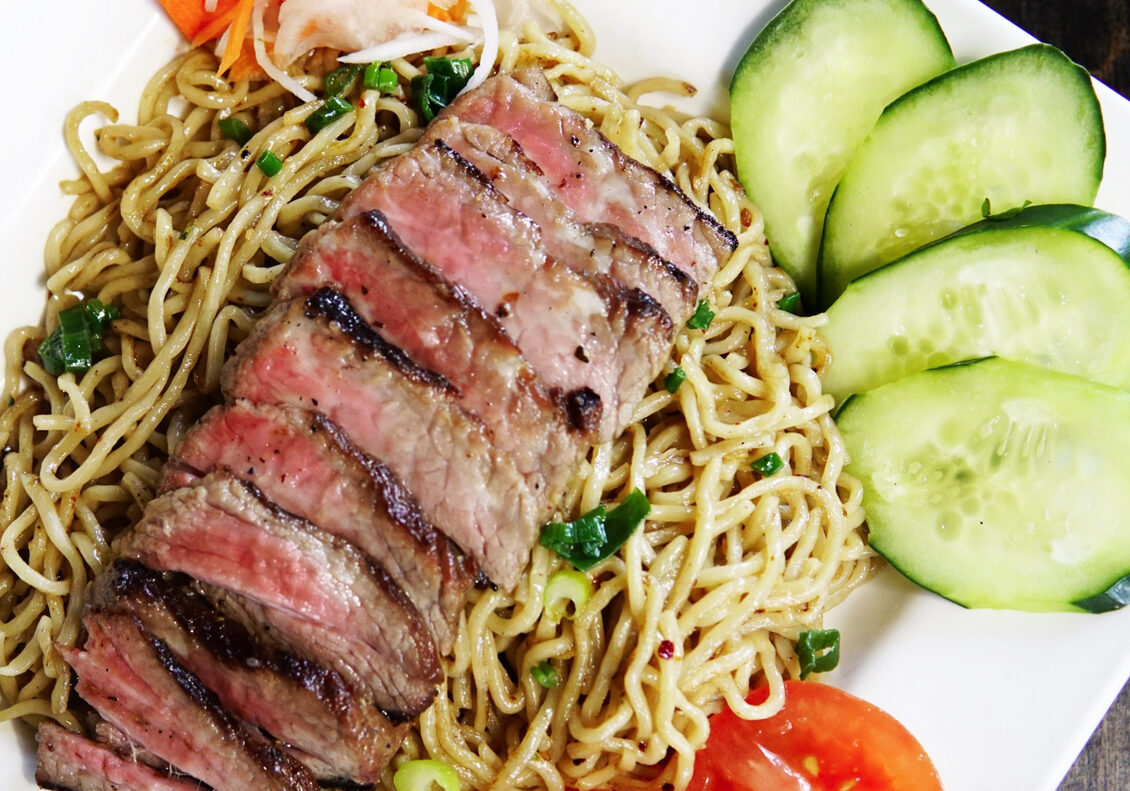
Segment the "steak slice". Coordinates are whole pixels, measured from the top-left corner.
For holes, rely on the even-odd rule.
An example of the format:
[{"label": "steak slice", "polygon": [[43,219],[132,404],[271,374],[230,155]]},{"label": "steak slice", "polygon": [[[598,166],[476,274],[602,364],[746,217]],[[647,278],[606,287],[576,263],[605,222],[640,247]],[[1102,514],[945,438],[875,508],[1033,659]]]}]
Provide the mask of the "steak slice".
[{"label": "steak slice", "polygon": [[78,675],[77,692],[102,716],[132,740],[183,772],[201,780],[218,791],[242,791],[246,789],[315,791],[317,783],[305,768],[257,734],[245,730],[195,676],[179,665],[164,643],[148,634],[131,615],[87,612],[82,619],[87,635],[82,649],[63,649],[65,658]]},{"label": "steak slice", "polygon": [[437,374],[420,368],[361,320],[343,297],[325,288],[308,299],[279,304],[263,317],[224,370],[224,389],[229,397],[319,410],[342,429],[353,443],[388,466],[416,497],[429,520],[461,546],[498,585],[512,589],[525,566],[539,526],[551,515],[544,479],[539,475],[522,476],[510,455],[493,447],[482,423],[459,408],[453,387]]},{"label": "steak slice", "polygon": [[174,490],[150,502],[141,520],[120,540],[119,553],[155,569],[177,571],[247,596],[263,604],[273,622],[305,621],[313,634],[338,641],[347,651],[344,658],[384,710],[413,716],[424,710],[434,697],[441,673],[435,646],[413,606],[387,576],[349,542],[328,534],[264,501],[252,485],[224,473],[211,473],[197,487]]},{"label": "steak slice", "polygon": [[195,780],[165,773],[133,760],[128,754],[123,754],[68,730],[51,721],[46,721],[37,728],[36,783],[42,788],[63,791],[201,791],[204,787]]},{"label": "steak slice", "polygon": [[674,332],[671,319],[654,299],[637,289],[629,289],[605,276],[587,275],[547,254],[538,225],[508,204],[484,175],[440,140],[428,145],[418,145],[369,177],[343,201],[338,214],[344,219],[376,209],[385,215],[403,244],[443,273],[446,278],[465,287],[487,311],[493,313],[547,386],[578,398],[587,391],[601,399],[600,420],[591,422],[598,440],[614,437],[630,419],[631,410],[667,359]]},{"label": "steak slice", "polygon": [[538,166],[530,160],[517,142],[507,134],[491,126],[466,122],[447,116],[428,126],[427,138],[442,140],[484,174],[512,206],[539,224],[548,253],[582,272],[609,275],[626,286],[639,289],[656,300],[679,327],[693,314],[699,294],[699,284],[685,272],[664,259],[653,249],[609,223],[580,224],[575,213],[558,199],[552,186]]},{"label": "steak slice", "polygon": [[324,783],[344,782],[375,785],[383,768],[404,739],[407,726],[393,724],[363,695],[356,695],[339,675],[319,664],[281,650],[263,646],[239,623],[223,617],[181,576],[158,573],[132,561],[118,559],[98,576],[90,592],[90,606],[99,611],[131,614],[151,634],[164,642],[180,664],[200,679],[232,714],[265,730],[287,746],[287,751]]},{"label": "steak slice", "polygon": [[223,468],[256,485],[270,501],[326,531],[350,541],[382,567],[411,600],[431,630],[441,654],[450,651],[468,591],[477,573],[473,561],[424,517],[414,497],[387,467],[356,448],[337,426],[320,413],[297,408],[254,403],[238,399],[211,409],[188,433],[175,450],[173,459],[165,468],[162,490],[194,485],[204,474]]},{"label": "steak slice", "polygon": [[587,443],[580,433],[569,429],[566,406],[547,392],[525,359],[494,318],[487,314],[462,287],[452,284],[405,249],[379,212],[373,211],[338,224],[326,224],[306,238],[278,285],[279,295],[304,296],[336,284],[363,318],[391,343],[405,351],[416,363],[439,374],[458,391],[457,400],[464,409],[479,418],[489,431],[493,446],[510,456],[524,475],[540,472],[545,481],[547,500],[555,502],[569,480]]},{"label": "steak slice", "polygon": [[610,222],[649,245],[664,258],[704,285],[711,283],[714,273],[736,247],[736,238],[713,217],[690,201],[680,189],[661,174],[624,154],[581,115],[558,103],[545,76],[535,69],[527,69],[515,75],[497,75],[475,90],[463,94],[444,110],[441,118],[454,116],[468,122],[493,126],[514,138],[528,156],[538,166],[562,203],[570,207],[582,222]]}]

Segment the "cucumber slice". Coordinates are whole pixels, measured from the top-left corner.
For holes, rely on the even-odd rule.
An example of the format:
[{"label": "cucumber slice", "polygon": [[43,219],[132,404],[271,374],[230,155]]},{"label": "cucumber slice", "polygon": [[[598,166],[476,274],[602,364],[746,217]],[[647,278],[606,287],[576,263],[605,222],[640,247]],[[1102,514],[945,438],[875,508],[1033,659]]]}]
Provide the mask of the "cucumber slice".
[{"label": "cucumber slice", "polygon": [[951,50],[933,14],[918,0],[793,0],[761,31],[738,64],[730,85],[732,122],[738,178],[762,212],[774,260],[792,276],[806,301],[816,305],[817,256],[824,216],[831,194],[850,157],[887,104],[907,90],[954,66]]},{"label": "cucumber slice", "polygon": [[908,92],[887,107],[866,140],[855,153],[835,191],[826,216],[820,263],[821,300],[829,305],[853,279],[979,219],[985,199],[998,211],[1030,202],[1092,204],[1101,178],[1106,147],[1101,114],[1088,73],[1052,46],[1038,44],[994,55],[952,70]]},{"label": "cucumber slice", "polygon": [[[1024,225],[1020,217],[1005,221],[987,221],[924,248],[855,280],[827,311],[828,322],[823,331],[833,356],[825,377],[824,388],[839,401],[853,393],[861,393],[914,372],[969,359],[994,355],[1028,362],[1130,390],[1130,266],[1109,246],[1083,233],[1059,227]],[[1130,223],[1104,212],[1080,207],[1059,217],[1067,227],[1089,217],[1097,233],[1119,228],[1130,239]]]},{"label": "cucumber slice", "polygon": [[1130,563],[1130,467],[1123,452],[1130,440],[1130,393],[1031,365],[996,358],[917,373],[847,401],[836,419],[852,458],[847,470],[862,481],[871,545],[912,581],[966,606],[1043,611],[1111,608],[1124,603]]}]

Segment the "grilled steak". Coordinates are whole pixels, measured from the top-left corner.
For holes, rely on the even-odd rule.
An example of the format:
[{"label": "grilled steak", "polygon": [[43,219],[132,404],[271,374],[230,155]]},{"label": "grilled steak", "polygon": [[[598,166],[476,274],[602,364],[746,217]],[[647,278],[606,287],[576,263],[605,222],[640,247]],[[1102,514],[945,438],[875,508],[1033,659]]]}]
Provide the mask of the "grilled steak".
[{"label": "grilled steak", "polygon": [[[605,276],[589,276],[547,255],[537,223],[509,206],[484,175],[440,140],[432,145],[417,146],[370,177],[344,200],[338,212],[344,219],[375,209],[384,214],[402,242],[451,280],[463,284],[485,309],[498,316],[504,328],[546,384],[568,394],[586,388],[601,399],[601,413],[596,438],[609,439],[627,424],[632,409],[667,358],[674,332],[671,319],[656,301],[638,289],[629,289]],[[458,233],[435,233],[437,227],[458,229]]]},{"label": "grilled steak", "polygon": [[403,740],[406,726],[395,726],[363,695],[356,695],[336,672],[291,653],[263,646],[237,622],[223,617],[179,575],[163,575],[131,561],[118,559],[99,577],[91,590],[89,605],[100,611],[132,614],[149,633],[163,641],[180,664],[200,679],[232,714],[265,730],[288,747],[288,752],[323,782],[344,781],[368,785],[376,783],[385,764]]},{"label": "grilled steak", "polygon": [[37,730],[37,762],[35,780],[40,787],[60,791],[200,791],[204,788],[197,781],[167,774],[135,761],[127,754],[122,754],[47,720]]},{"label": "grilled steak", "polygon": [[456,398],[462,408],[479,418],[490,433],[491,445],[510,456],[524,475],[541,472],[549,501],[557,501],[587,443],[580,433],[569,429],[566,406],[548,394],[531,367],[493,317],[485,313],[463,288],[455,286],[407,251],[376,210],[308,235],[277,288],[281,295],[302,296],[336,284],[368,324],[379,327],[380,334],[409,355],[418,365],[441,374],[458,392]]},{"label": "grilled steak", "polygon": [[709,284],[718,267],[736,247],[736,238],[710,215],[693,204],[675,185],[652,169],[628,157],[591,125],[583,116],[553,101],[554,94],[543,74],[530,68],[513,77],[501,74],[486,81],[480,89],[463,94],[444,110],[441,117],[457,117],[464,121],[493,126],[514,138],[529,158],[538,166],[562,203],[571,208],[582,222],[611,222],[654,248],[662,256],[702,284]]},{"label": "grilled steak", "polygon": [[210,410],[176,448],[173,461],[166,465],[162,490],[194,485],[202,475],[223,467],[256,485],[273,503],[333,534],[349,540],[382,567],[411,600],[431,630],[441,654],[450,650],[467,591],[477,575],[473,562],[423,516],[413,496],[389,469],[353,446],[338,427],[319,412],[236,400]]},{"label": "grilled steak", "polygon": [[319,786],[304,768],[261,737],[242,728],[195,676],[179,665],[163,642],[147,634],[131,615],[88,612],[83,620],[88,636],[82,649],[64,649],[64,656],[80,678],[75,689],[99,714],[140,745],[183,772],[201,780],[218,791],[242,791],[246,789],[314,791]]},{"label": "grilled steak", "polygon": [[273,622],[303,621],[346,648],[357,676],[364,679],[382,709],[415,716],[430,704],[441,676],[436,649],[415,609],[398,588],[354,546],[262,501],[251,485],[223,473],[211,473],[194,488],[178,489],[150,502],[141,521],[120,541],[119,552],[152,568],[181,572],[248,597],[263,604]]},{"label": "grilled steak", "polygon": [[484,174],[509,203],[540,226],[544,243],[549,254],[582,272],[610,275],[625,286],[639,289],[657,300],[676,325],[682,325],[695,309],[699,291],[698,284],[679,268],[669,263],[647,245],[608,223],[580,224],[574,212],[558,200],[554,190],[542,171],[526,155],[514,139],[494,127],[464,122],[455,117],[439,119],[428,128],[427,138],[442,140]]},{"label": "grilled steak", "polygon": [[513,587],[526,563],[539,526],[551,512],[542,475],[523,476],[510,456],[493,447],[482,423],[459,408],[453,387],[437,374],[417,367],[401,350],[390,345],[357,316],[343,297],[324,289],[308,299],[277,305],[261,320],[225,370],[224,387],[229,397],[319,410],[342,429],[354,444],[386,464],[412,491],[430,520],[470,554],[490,578],[505,588]]}]

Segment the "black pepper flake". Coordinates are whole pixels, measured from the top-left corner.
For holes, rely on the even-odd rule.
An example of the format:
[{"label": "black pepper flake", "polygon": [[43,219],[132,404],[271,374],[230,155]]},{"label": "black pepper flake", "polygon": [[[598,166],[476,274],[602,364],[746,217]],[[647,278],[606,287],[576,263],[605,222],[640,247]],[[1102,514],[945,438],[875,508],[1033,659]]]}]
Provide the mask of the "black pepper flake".
[{"label": "black pepper flake", "polygon": [[577,358],[578,359],[586,363],[590,361],[590,359],[582,346],[578,345],[576,348],[574,353]]},{"label": "black pepper flake", "polygon": [[570,138],[571,143],[575,146],[579,145],[580,139],[577,135],[573,134]]},{"label": "black pepper flake", "polygon": [[659,657],[663,659],[669,659],[674,656],[675,648],[674,643],[668,640],[664,640],[659,644],[658,651]]}]

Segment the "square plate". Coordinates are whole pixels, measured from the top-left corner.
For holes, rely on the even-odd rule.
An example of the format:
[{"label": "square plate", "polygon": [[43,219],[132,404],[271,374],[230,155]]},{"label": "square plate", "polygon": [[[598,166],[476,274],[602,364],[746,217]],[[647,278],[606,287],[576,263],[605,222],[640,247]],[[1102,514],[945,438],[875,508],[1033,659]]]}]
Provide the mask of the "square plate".
[{"label": "square plate", "polygon": [[[841,666],[827,680],[873,702],[895,715],[924,743],[949,791],[1053,791],[1130,674],[1130,609],[1100,616],[969,611],[918,589],[888,569],[828,616],[827,624],[843,631]],[[0,159],[14,188],[0,193],[0,236],[5,244],[6,286],[0,294],[4,331],[37,320],[42,310],[42,252],[46,234],[68,208],[56,185],[76,172],[63,147],[61,128],[66,112],[83,99],[106,100],[130,117],[146,80],[183,42],[153,0],[120,0],[111,6],[74,0],[55,0],[50,3],[0,3],[0,24],[10,32],[10,63],[26,73],[11,93],[7,122],[0,130]],[[662,73],[692,82],[700,91],[687,108],[728,118],[726,89],[731,71],[755,33],[784,5],[784,0],[712,0],[697,7],[690,20],[685,0],[573,0],[597,29],[598,55],[628,79]],[[1031,42],[1029,36],[974,0],[929,0],[960,62]],[[1106,178],[1096,203],[1100,207],[1130,217],[1130,180],[1109,177],[1130,171],[1130,103],[1099,84],[1107,131]],[[26,728],[0,724],[0,788],[10,791],[34,790],[34,741]]]}]

